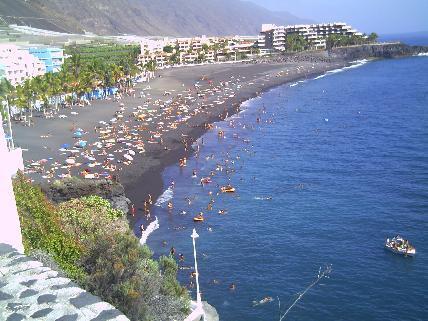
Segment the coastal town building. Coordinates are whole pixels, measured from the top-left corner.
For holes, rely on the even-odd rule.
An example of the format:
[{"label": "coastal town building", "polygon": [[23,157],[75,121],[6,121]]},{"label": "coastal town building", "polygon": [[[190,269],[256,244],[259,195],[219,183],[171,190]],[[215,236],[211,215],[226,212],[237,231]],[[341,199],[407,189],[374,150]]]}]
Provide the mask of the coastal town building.
[{"label": "coastal town building", "polygon": [[29,53],[36,57],[44,63],[46,68],[46,72],[56,72],[60,71],[65,59],[64,54],[64,50],[59,48],[49,47],[29,47]]},{"label": "coastal town building", "polygon": [[15,45],[7,44],[0,44],[0,68],[2,68],[5,78],[10,81],[13,86],[20,84],[27,79],[35,77],[41,75],[45,74],[46,70],[45,64],[39,59],[33,55],[29,53],[28,49],[21,48]]},{"label": "coastal town building", "polygon": [[271,24],[263,24],[262,28],[257,40],[258,46],[261,49],[272,49],[282,51],[286,51],[287,41],[287,37],[291,35],[298,35],[304,37],[309,43],[312,49],[326,49],[326,38],[331,35],[363,36],[364,35],[345,23],[341,22],[333,22],[335,23],[312,24],[300,25],[278,26]]},{"label": "coastal town building", "polygon": [[[260,53],[256,45],[258,38],[253,36],[215,37],[207,37],[203,35],[199,37],[187,38],[144,39],[140,42],[141,48],[141,52],[139,58],[140,65],[145,65],[150,62],[155,62],[157,68],[163,68],[169,65],[181,64],[210,63],[221,61],[234,60],[239,60],[253,56]],[[168,47],[167,51],[163,50]]]}]

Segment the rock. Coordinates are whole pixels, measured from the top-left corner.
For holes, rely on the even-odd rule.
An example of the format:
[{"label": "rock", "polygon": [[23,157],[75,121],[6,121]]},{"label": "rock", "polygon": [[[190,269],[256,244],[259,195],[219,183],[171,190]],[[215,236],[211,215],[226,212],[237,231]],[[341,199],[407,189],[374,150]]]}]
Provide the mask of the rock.
[{"label": "rock", "polygon": [[131,202],[125,195],[124,187],[119,183],[107,179],[91,180],[87,180],[74,177],[56,181],[50,184],[46,183],[42,184],[41,187],[43,191],[51,201],[58,203],[85,196],[96,195],[108,200],[113,208],[121,210],[125,213],[128,213]]},{"label": "rock", "polygon": [[376,58],[392,58],[406,56],[416,55],[420,53],[424,53],[428,52],[428,47],[418,46],[411,46],[404,44],[400,43],[396,43],[386,44],[378,43],[380,44],[374,44],[355,46],[332,48],[328,53],[331,58],[337,58],[349,60],[361,59]]}]

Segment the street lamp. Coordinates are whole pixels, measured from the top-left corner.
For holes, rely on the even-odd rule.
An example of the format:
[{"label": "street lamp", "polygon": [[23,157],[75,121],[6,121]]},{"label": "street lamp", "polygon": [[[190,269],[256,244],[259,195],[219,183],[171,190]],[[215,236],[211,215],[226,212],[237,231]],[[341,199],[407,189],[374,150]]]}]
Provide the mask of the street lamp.
[{"label": "street lamp", "polygon": [[195,267],[196,278],[197,294],[197,304],[198,306],[202,306],[201,297],[199,287],[199,275],[197,263],[196,252],[195,239],[199,237],[199,236],[194,228],[191,236],[193,240],[193,248]]}]

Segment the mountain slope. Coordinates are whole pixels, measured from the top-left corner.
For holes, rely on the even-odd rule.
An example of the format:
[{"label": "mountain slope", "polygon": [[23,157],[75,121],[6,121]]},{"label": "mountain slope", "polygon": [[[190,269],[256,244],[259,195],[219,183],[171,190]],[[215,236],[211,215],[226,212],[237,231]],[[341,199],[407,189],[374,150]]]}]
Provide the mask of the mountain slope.
[{"label": "mountain slope", "polygon": [[[103,35],[125,34],[148,35],[189,36],[198,34],[215,35],[258,34],[262,23],[292,24],[308,22],[285,12],[273,12],[247,1],[233,0],[91,0],[1,0],[0,7],[0,18],[4,18],[8,23],[12,20],[19,24],[25,24],[57,31],[81,32],[83,30]],[[14,19],[9,16],[25,17]]]}]

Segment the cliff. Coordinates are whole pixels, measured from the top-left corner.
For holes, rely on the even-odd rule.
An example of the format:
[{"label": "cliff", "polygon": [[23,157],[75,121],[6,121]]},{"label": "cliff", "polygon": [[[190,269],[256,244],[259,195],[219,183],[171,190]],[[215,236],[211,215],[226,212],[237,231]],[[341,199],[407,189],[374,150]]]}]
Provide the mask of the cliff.
[{"label": "cliff", "polygon": [[331,58],[348,60],[352,60],[374,58],[392,58],[415,55],[428,52],[428,47],[420,46],[411,46],[401,43],[393,43],[385,44],[379,43],[381,44],[357,45],[359,46],[342,47],[334,48],[328,51],[328,56]]},{"label": "cliff", "polygon": [[87,180],[76,178],[72,178],[59,181],[56,181],[51,184],[44,184],[40,186],[50,200],[58,203],[81,197],[92,195],[96,195],[108,200],[111,204],[113,208],[121,210],[125,213],[128,213],[129,206],[131,202],[125,195],[124,187],[120,184],[107,179],[93,180]]}]

